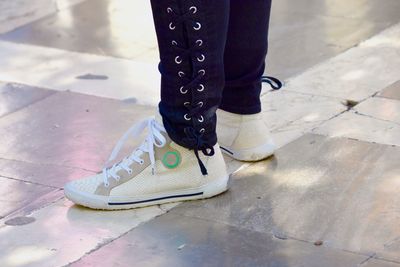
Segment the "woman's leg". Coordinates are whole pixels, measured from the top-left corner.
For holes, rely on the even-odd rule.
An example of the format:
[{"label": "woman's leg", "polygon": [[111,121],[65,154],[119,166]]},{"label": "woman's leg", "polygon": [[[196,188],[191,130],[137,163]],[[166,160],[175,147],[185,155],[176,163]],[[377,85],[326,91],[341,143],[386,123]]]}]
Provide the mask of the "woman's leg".
[{"label": "woman's leg", "polygon": [[207,198],[225,192],[229,178],[221,151],[216,142],[216,111],[219,105],[225,81],[224,77],[223,56],[228,24],[229,0],[152,0],[153,15],[159,44],[161,61],[159,67],[162,76],[161,89],[161,101],[159,105],[160,116],[142,121],[132,127],[128,131],[117,144],[110,157],[111,161],[115,159],[123,144],[129,138],[138,138],[141,132],[147,128],[147,137],[139,147],[119,162],[105,167],[102,173],[68,183],[64,188],[65,195],[76,203],[93,208],[104,209],[125,209],[169,202]]},{"label": "woman's leg", "polygon": [[274,153],[275,146],[269,134],[269,130],[262,119],[260,98],[261,88],[261,77],[264,72],[268,43],[268,32],[271,4],[271,0],[255,0],[249,1],[231,0],[229,25],[224,57],[226,83],[220,108],[217,112],[218,118],[217,130],[220,146],[223,152],[232,157],[239,160],[252,161],[264,159]]},{"label": "woman's leg", "polygon": [[271,0],[255,0],[249,1],[235,0],[231,0],[230,7],[230,18],[224,58],[226,84],[223,92],[223,96],[220,108],[226,111],[239,114],[255,114],[261,111],[260,95],[261,89],[261,77],[264,72],[265,64],[265,59],[268,47],[268,34],[271,4]]},{"label": "woman's leg", "polygon": [[180,145],[208,155],[213,155],[212,148],[217,143],[216,128],[216,117],[215,113],[220,103],[225,80],[224,73],[224,49],[227,35],[229,12],[229,0],[173,0],[167,1],[153,0],[151,1],[160,54],[160,60],[159,69],[161,73],[161,101],[159,105],[159,110],[162,116],[164,125],[170,138]]}]

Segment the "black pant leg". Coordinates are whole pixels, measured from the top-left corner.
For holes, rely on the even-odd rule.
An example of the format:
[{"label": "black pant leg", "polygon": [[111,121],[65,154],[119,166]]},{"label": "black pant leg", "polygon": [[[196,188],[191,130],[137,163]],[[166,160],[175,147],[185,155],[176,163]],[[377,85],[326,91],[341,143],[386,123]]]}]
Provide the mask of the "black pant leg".
[{"label": "black pant leg", "polygon": [[233,113],[244,114],[253,114],[261,111],[260,95],[261,91],[261,77],[264,71],[265,65],[265,59],[268,47],[268,33],[271,5],[271,0],[253,0],[249,1],[239,0],[230,0],[230,15],[227,39],[225,49],[224,61],[226,82],[220,107],[222,109]]}]

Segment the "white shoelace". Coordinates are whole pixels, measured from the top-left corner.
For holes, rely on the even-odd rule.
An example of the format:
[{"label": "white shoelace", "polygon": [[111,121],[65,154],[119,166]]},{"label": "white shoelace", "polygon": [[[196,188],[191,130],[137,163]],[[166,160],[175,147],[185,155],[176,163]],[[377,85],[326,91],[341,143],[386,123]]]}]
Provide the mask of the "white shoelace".
[{"label": "white shoelace", "polygon": [[148,132],[147,136],[141,145],[136,149],[128,156],[119,162],[107,168],[108,167],[103,168],[103,181],[105,186],[108,187],[109,185],[109,178],[111,177],[118,181],[121,177],[116,173],[121,170],[124,170],[130,174],[134,171],[129,167],[132,163],[136,162],[140,164],[144,164],[144,160],[140,157],[145,153],[149,153],[149,156],[152,168],[152,172],[154,175],[155,165],[155,159],[154,146],[159,147],[163,147],[166,143],[166,139],[162,133],[162,132],[166,132],[165,128],[161,125],[153,118],[149,118],[142,121],[134,125],[123,135],[114,148],[106,164],[106,165],[113,161],[117,156],[119,152],[129,137],[136,138],[140,136],[147,126]]}]

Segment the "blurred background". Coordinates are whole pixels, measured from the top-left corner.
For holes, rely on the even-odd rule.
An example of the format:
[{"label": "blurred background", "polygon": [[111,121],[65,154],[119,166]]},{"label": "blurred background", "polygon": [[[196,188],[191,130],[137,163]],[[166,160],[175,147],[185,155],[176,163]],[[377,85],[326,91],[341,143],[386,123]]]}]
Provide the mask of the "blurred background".
[{"label": "blurred background", "polygon": [[[44,87],[65,89],[114,98],[125,99],[139,95],[143,96],[139,101],[145,104],[157,105],[158,99],[158,90],[159,78],[156,66],[158,59],[157,43],[151,14],[150,1],[110,0],[15,0],[11,1],[3,0],[0,3],[0,40],[21,44],[26,44],[106,57],[97,61],[103,61],[111,58],[130,59],[130,67],[114,71],[126,74],[119,78],[120,88],[115,90],[101,88],[76,88],[76,80],[68,78],[68,71],[74,72],[78,66],[64,58],[51,62],[52,68],[43,64],[51,64],[44,59],[39,62],[28,62],[36,67],[46,77],[40,77],[40,74],[26,73],[21,77],[16,73],[4,73],[0,75],[3,80],[12,80]],[[273,2],[270,32],[270,45],[266,73],[280,78],[284,80],[294,76],[317,64],[343,52],[375,34],[399,21],[400,4],[398,0],[347,0],[281,0]],[[111,65],[103,66],[98,65],[96,70],[103,72],[113,72]],[[18,59],[14,57],[8,64],[12,67],[18,67]],[[136,75],[143,80],[131,81],[125,77]],[[62,68],[65,76],[61,75],[53,70],[58,67]],[[150,96],[144,96],[142,91],[151,92]],[[134,94],[131,87],[137,90]]]}]

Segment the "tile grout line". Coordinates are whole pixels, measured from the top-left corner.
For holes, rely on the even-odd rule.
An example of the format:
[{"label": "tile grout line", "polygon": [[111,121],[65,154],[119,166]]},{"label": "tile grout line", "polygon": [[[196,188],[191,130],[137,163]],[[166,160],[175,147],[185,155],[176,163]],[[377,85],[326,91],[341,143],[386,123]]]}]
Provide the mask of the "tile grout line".
[{"label": "tile grout line", "polygon": [[[33,214],[35,212],[37,212],[51,205],[64,198],[66,198],[62,195],[54,199],[49,202],[43,203],[43,205],[31,210],[27,213],[23,213],[24,209],[29,206],[29,204],[11,212],[5,216],[1,218],[0,217],[0,222],[4,222],[8,220],[10,218],[12,218],[16,216],[29,216]],[[40,200],[47,196],[48,195],[62,191],[62,189],[56,189],[54,190],[49,192],[34,200],[34,201],[30,204],[39,202],[40,204]],[[7,226],[7,225],[3,223],[4,224],[0,224],[0,229]]]},{"label": "tile grout line", "polygon": [[362,113],[362,112],[355,110],[354,109],[354,113],[360,116],[362,116],[378,120],[380,121],[392,123],[396,125],[400,126],[400,123],[384,119],[378,118],[374,116]]},{"label": "tile grout line", "polygon": [[371,254],[368,258],[367,258],[359,263],[358,266],[362,266],[363,265],[375,257],[373,256],[376,256],[376,253]]},{"label": "tile grout line", "polygon": [[97,246],[93,248],[89,251],[87,252],[77,259],[70,262],[59,267],[66,267],[70,266],[70,265],[78,262],[87,256],[88,256],[97,251],[117,240],[133,231],[138,227],[148,222],[157,218],[158,217],[163,215],[168,212],[163,209],[157,205],[157,208],[160,209],[162,213],[157,215],[153,217],[148,220],[140,222],[139,224],[133,227],[127,231],[114,238],[107,239],[102,243],[97,244]]},{"label": "tile grout line", "polygon": [[[93,173],[94,174],[98,172],[98,170],[94,170],[88,169],[83,168],[74,166],[62,165],[51,163],[34,162],[23,160],[18,159],[4,158],[4,157],[0,155],[0,160],[12,161],[17,162],[30,164],[35,165],[44,166],[48,166],[61,167],[78,170],[81,170]],[[0,175],[1,177],[1,172]]]},{"label": "tile grout line", "polygon": [[[6,113],[0,116],[0,120],[8,116],[25,109],[50,97],[59,92],[50,89],[42,88],[43,89],[50,91],[49,94],[41,98],[37,99],[36,100],[18,108],[12,111],[13,112]],[[30,87],[32,87],[31,86],[19,83],[17,84],[24,85]],[[8,83],[13,83],[11,82],[5,82]]]},{"label": "tile grout line", "polygon": [[22,182],[30,184],[35,185],[41,186],[54,189],[62,189],[62,188],[54,186],[42,184],[37,182],[30,181],[17,178],[3,175],[0,174],[0,178],[10,179],[10,180]]}]

